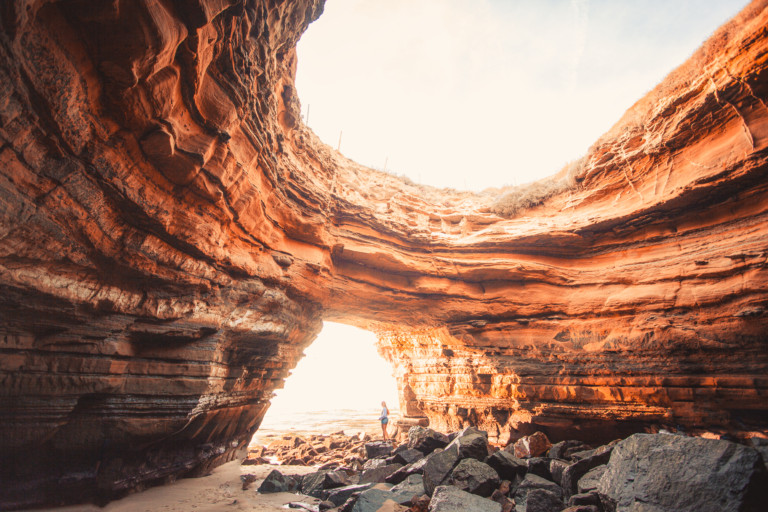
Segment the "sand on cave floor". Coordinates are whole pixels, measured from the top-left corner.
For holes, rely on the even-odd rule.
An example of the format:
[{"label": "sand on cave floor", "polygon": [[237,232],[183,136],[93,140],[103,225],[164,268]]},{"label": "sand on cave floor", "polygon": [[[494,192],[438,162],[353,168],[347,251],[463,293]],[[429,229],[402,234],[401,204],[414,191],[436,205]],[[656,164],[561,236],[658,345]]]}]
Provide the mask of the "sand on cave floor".
[{"label": "sand on cave floor", "polygon": [[[298,494],[286,493],[260,494],[256,492],[261,482],[272,469],[278,469],[285,474],[303,474],[317,471],[316,467],[261,465],[242,466],[239,461],[233,461],[217,468],[209,475],[197,478],[186,478],[167,485],[151,488],[110,503],[104,507],[89,504],[34,510],[56,512],[233,512],[239,511],[261,512],[284,511],[289,510],[285,505],[290,502],[319,503],[318,499]],[[258,478],[243,492],[240,475],[253,474]]]}]

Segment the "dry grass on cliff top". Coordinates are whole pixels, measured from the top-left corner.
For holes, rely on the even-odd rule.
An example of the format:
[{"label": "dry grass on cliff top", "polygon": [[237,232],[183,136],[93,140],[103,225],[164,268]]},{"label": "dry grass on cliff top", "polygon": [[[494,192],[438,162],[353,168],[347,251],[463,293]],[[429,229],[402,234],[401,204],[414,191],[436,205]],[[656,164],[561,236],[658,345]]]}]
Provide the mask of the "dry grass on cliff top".
[{"label": "dry grass on cliff top", "polygon": [[583,171],[586,159],[583,157],[565,165],[561,171],[551,177],[515,187],[509,189],[492,204],[491,212],[501,217],[510,218],[518,215],[523,211],[542,204],[549,198],[575,188],[577,184],[577,176]]}]

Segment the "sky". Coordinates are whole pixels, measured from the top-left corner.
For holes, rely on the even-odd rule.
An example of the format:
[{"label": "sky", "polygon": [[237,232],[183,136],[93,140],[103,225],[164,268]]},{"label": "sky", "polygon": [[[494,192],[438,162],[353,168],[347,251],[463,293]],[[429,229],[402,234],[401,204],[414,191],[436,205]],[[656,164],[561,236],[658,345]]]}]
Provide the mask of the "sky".
[{"label": "sky", "polygon": [[327,0],[324,14],[308,28],[298,45],[297,87],[308,126],[328,144],[337,148],[341,132],[340,152],[362,164],[405,175],[420,183],[469,190],[526,183],[556,173],[568,162],[578,158],[621,117],[622,113],[692,54],[711,33],[749,3],[744,0]]}]

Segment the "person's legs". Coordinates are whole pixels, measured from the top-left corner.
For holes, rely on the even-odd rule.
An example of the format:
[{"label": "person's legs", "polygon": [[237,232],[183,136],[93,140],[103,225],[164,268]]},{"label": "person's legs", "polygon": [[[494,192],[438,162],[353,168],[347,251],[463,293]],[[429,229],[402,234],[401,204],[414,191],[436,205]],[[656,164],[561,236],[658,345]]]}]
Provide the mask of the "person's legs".
[{"label": "person's legs", "polygon": [[387,422],[382,422],[381,425],[382,425],[383,439],[386,440],[388,439],[387,428]]}]

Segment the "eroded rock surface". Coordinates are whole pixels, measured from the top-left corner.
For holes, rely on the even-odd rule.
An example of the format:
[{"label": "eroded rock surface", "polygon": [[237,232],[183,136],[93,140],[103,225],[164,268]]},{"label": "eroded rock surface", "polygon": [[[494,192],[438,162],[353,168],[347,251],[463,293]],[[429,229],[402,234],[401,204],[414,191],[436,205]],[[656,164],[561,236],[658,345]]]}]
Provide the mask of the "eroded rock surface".
[{"label": "eroded rock surface", "polygon": [[497,194],[471,194],[412,185],[353,163],[324,145],[301,123],[294,81],[297,38],[322,11],[321,0],[119,0],[114,2],[10,0],[0,6],[0,410],[1,507],[102,498],[178,476],[202,473],[241,454],[278,388],[326,319],[353,323],[377,331],[381,353],[395,365],[403,410],[410,418],[429,417],[431,427],[448,432],[473,423],[502,443],[540,429],[553,440],[604,438],[654,422],[715,426],[742,432],[765,423],[767,375],[768,109],[766,9],[763,0],[754,3],[636,105],[585,156],[570,188],[507,220],[490,212]]}]

